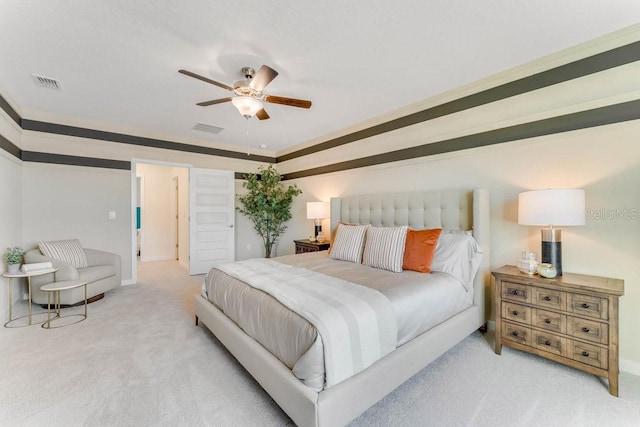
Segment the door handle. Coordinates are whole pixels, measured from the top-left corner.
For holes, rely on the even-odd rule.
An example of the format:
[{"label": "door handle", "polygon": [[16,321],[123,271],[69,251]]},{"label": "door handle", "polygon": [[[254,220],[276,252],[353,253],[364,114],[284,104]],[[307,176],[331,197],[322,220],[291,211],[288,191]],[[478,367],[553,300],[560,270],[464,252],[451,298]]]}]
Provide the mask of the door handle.
[{"label": "door handle", "polygon": [[227,226],[230,228],[233,228],[235,226],[232,224]]}]

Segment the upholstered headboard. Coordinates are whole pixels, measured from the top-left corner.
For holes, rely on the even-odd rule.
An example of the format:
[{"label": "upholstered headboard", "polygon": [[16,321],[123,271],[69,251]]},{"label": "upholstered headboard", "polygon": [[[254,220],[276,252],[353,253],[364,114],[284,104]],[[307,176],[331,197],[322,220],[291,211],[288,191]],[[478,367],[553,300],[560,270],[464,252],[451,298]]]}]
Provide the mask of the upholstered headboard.
[{"label": "upholstered headboard", "polygon": [[402,192],[386,194],[373,194],[331,198],[331,227],[332,235],[339,222],[355,224],[370,224],[377,226],[407,225],[415,229],[441,228],[445,230],[471,230],[483,253],[482,264],[474,282],[474,303],[480,306],[483,323],[485,312],[489,314],[489,301],[485,301],[485,292],[490,283],[490,219],[489,192],[485,189],[451,190],[416,192]]}]

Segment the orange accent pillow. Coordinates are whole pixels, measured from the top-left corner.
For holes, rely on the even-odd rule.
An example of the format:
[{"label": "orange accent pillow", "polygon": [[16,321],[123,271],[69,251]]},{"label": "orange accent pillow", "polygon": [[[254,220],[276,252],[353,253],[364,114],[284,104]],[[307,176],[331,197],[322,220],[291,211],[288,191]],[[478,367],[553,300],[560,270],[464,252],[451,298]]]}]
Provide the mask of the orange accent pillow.
[{"label": "orange accent pillow", "polygon": [[438,241],[442,230],[438,229],[414,230],[409,229],[407,232],[403,262],[403,270],[411,270],[426,273],[431,272],[431,266]]}]

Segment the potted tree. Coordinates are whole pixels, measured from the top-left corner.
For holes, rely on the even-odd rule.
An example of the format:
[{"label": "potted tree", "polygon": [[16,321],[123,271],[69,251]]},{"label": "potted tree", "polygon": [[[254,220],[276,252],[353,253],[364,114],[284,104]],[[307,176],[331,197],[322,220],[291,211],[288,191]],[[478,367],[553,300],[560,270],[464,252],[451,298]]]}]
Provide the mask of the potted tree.
[{"label": "potted tree", "polygon": [[3,255],[7,263],[8,267],[8,273],[18,273],[19,269],[22,262],[22,258],[25,252],[22,248],[18,247],[10,247],[12,248],[7,248],[7,250]]},{"label": "potted tree", "polygon": [[291,218],[291,205],[294,198],[303,192],[294,184],[286,187],[281,183],[282,177],[271,164],[266,167],[262,166],[258,169],[258,173],[245,174],[246,181],[242,186],[248,190],[246,194],[237,196],[241,206],[235,208],[241,213],[248,217],[253,222],[254,228],[263,241],[266,258],[270,258],[276,241],[287,227],[285,223]]}]

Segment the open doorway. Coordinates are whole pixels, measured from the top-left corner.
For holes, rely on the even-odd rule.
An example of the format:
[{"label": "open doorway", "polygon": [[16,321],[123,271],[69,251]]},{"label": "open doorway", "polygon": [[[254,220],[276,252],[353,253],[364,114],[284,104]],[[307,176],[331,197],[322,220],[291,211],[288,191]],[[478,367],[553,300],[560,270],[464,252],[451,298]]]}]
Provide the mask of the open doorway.
[{"label": "open doorway", "polygon": [[177,261],[182,268],[189,272],[189,171],[190,165],[142,160],[132,161],[132,199],[134,215],[133,246],[133,279],[137,282],[137,262],[164,261],[168,260]]}]

